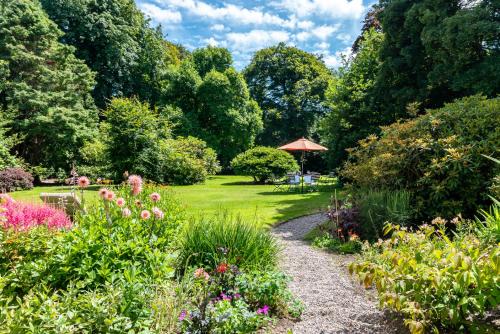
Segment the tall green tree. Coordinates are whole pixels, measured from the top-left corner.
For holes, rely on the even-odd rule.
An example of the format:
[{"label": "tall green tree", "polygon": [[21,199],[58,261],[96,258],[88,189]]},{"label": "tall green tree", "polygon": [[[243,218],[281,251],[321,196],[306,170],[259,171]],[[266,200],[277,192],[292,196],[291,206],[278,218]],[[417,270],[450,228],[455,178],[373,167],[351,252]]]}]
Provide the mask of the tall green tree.
[{"label": "tall green tree", "polygon": [[186,136],[190,135],[198,137],[205,141],[208,145],[216,151],[223,166],[227,168],[232,158],[238,154],[253,146],[256,136],[262,129],[262,113],[256,102],[251,99],[244,77],[232,67],[214,65],[205,67],[212,69],[202,77],[197,69],[197,65],[188,59],[170,73],[167,80],[168,84],[163,96],[163,105],[172,105],[181,109],[183,113],[181,124],[176,130],[176,134]]},{"label": "tall green tree", "polygon": [[357,142],[371,134],[379,132],[379,125],[389,122],[386,115],[370,108],[370,102],[373,86],[381,66],[378,55],[383,39],[383,34],[373,28],[365,32],[359,43],[357,53],[344,64],[338,71],[338,78],[327,94],[331,112],[321,120],[320,127],[321,140],[330,149],[327,153],[330,167],[338,167],[347,156],[346,149],[356,146]]},{"label": "tall green tree", "polygon": [[97,73],[97,82],[93,95],[98,106],[103,108],[112,97],[124,96],[128,97],[136,95],[154,105],[157,101],[160,90],[161,79],[169,64],[176,62],[176,55],[172,46],[165,43],[159,30],[151,29],[143,14],[136,6],[133,0],[40,0],[49,15],[65,33],[60,41],[75,46],[77,56],[85,61],[89,67]]},{"label": "tall green tree", "polygon": [[72,160],[78,158],[78,150],[84,140],[92,136],[96,127],[97,115],[91,94],[94,83],[94,76],[85,63],[74,56],[74,48],[60,43],[58,40],[63,34],[47,16],[37,1],[28,0],[0,1],[0,75],[2,79],[0,86],[0,106],[10,117],[10,133],[17,134],[22,141],[15,148],[26,161],[32,165],[42,165],[50,167],[67,169]]},{"label": "tall green tree", "polygon": [[281,43],[276,46],[260,50],[254,56],[251,62],[244,72],[250,93],[252,98],[256,100],[263,112],[264,131],[258,137],[258,143],[268,146],[275,146],[305,136],[312,136],[315,122],[328,111],[325,101],[328,88],[333,80],[333,76],[322,61],[315,56],[299,49]]},{"label": "tall green tree", "polygon": [[385,39],[380,54],[382,65],[375,87],[376,92],[373,107],[380,108],[381,112],[391,113],[396,117],[405,117],[405,110],[409,103],[418,102],[422,111],[424,107],[437,107],[458,97],[482,92],[492,97],[500,92],[500,82],[495,70],[499,65],[499,39],[498,28],[500,21],[498,1],[490,1],[466,2],[458,0],[421,0],[417,1],[399,0],[381,0],[382,12],[380,16]]},{"label": "tall green tree", "polygon": [[231,66],[233,61],[231,54],[228,49],[219,47],[211,46],[207,46],[207,47],[194,50],[192,54],[193,62],[196,69],[201,77],[203,77],[212,70],[215,70],[219,72],[223,72]]}]

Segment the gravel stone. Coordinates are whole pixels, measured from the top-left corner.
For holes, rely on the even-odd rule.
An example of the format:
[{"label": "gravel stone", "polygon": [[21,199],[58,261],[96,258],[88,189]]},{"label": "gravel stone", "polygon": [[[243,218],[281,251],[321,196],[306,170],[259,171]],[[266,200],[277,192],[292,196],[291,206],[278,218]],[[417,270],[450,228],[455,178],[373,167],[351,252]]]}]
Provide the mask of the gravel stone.
[{"label": "gravel stone", "polygon": [[280,264],[283,271],[293,278],[289,286],[293,294],[304,303],[305,309],[299,321],[282,320],[270,331],[274,333],[287,333],[290,328],[294,334],[373,333],[408,333],[400,319],[378,309],[376,300],[349,276],[347,265],[354,257],[347,255],[336,255],[309,246],[303,239],[307,232],[327,220],[326,215],[321,213],[294,219],[279,225],[273,229],[273,233],[278,239],[283,248]]}]

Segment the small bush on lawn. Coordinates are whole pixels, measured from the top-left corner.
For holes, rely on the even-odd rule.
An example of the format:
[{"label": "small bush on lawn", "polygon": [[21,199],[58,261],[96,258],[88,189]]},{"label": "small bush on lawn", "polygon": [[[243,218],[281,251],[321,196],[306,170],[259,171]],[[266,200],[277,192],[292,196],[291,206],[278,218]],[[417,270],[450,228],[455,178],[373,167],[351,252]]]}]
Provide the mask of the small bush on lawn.
[{"label": "small bush on lawn", "polygon": [[[401,312],[405,318],[405,322],[412,333],[423,333],[429,330],[437,330],[441,327],[467,332],[487,332],[488,328],[474,321],[483,316],[486,311],[495,309],[500,303],[500,248],[498,244],[500,237],[500,216],[497,205],[492,214],[483,213],[484,221],[471,222],[454,220],[456,232],[452,241],[445,231],[446,221],[439,218],[434,220],[432,225],[424,225],[414,232],[408,232],[406,228],[395,225],[387,225],[387,231],[391,233],[391,237],[385,241],[381,240],[372,246],[367,245],[360,259],[350,265],[350,271],[355,274],[366,287],[375,285],[379,294],[381,306]],[[495,331],[490,326],[489,331]]]},{"label": "small bush on lawn", "polygon": [[500,166],[481,155],[484,154],[495,157],[500,150],[500,98],[487,99],[480,96],[472,96],[447,104],[441,109],[429,110],[426,114],[405,122],[399,122],[383,128],[381,137],[371,136],[361,141],[359,146],[350,152],[350,160],[344,167],[342,175],[359,188],[396,189],[408,189],[412,194],[411,204],[419,221],[426,220],[439,216],[450,219],[461,213],[463,217],[472,218],[479,208],[490,206],[491,200],[487,194],[500,170]]},{"label": "small bush on lawn", "polygon": [[180,137],[176,139],[161,140],[153,147],[146,149],[139,157],[140,163],[137,168],[139,172],[149,179],[159,183],[175,184],[179,184],[183,185],[204,182],[208,174],[214,174],[220,171],[220,167],[214,150],[206,146],[205,142],[199,139],[192,137]]},{"label": "small bush on lawn", "polygon": [[187,267],[212,267],[225,259],[230,263],[237,265],[242,268],[259,268],[263,270],[267,268],[274,268],[277,262],[277,254],[279,249],[276,241],[267,231],[252,224],[236,219],[228,215],[221,214],[210,219],[205,218],[187,225],[180,239],[180,247],[178,261],[180,268]]},{"label": "small bush on lawn", "polygon": [[283,177],[287,172],[291,172],[299,170],[299,166],[292,155],[284,151],[269,147],[255,147],[240,154],[232,160],[231,165],[236,174],[252,176],[255,182],[263,183],[273,177]]},{"label": "small bush on lawn", "polygon": [[33,188],[33,183],[34,179],[32,175],[20,168],[8,168],[0,172],[0,192],[10,192],[18,190],[31,189]]}]

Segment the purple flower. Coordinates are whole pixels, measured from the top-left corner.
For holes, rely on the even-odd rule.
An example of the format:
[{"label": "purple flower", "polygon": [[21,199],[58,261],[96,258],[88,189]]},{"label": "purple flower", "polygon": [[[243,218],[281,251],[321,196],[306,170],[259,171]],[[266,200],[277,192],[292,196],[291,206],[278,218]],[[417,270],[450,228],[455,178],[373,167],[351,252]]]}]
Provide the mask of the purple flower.
[{"label": "purple flower", "polygon": [[261,314],[268,315],[269,311],[269,306],[265,305],[261,308],[259,308],[256,312],[257,314]]},{"label": "purple flower", "polygon": [[231,299],[231,296],[229,296],[223,293],[221,293],[221,296],[222,300],[229,301],[231,301],[232,297]]},{"label": "purple flower", "polygon": [[187,314],[186,310],[182,310],[178,318],[178,320],[182,322],[185,318],[186,318]]},{"label": "purple flower", "polygon": [[238,299],[242,297],[241,296],[239,293],[235,293],[237,294],[234,294],[233,298],[234,296],[234,299]]}]

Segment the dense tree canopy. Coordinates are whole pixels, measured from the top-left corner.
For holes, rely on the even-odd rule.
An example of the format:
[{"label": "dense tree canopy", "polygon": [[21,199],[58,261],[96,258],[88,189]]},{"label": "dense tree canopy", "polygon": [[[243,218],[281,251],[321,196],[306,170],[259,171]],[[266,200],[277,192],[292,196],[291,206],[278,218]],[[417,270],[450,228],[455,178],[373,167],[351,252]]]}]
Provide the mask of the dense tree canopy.
[{"label": "dense tree canopy", "polygon": [[200,48],[195,50],[192,54],[193,62],[196,69],[201,77],[202,77],[213,69],[219,72],[223,72],[227,69],[232,65],[232,57],[228,49],[224,48],[216,47],[212,46],[208,46],[205,48]]},{"label": "dense tree canopy", "polygon": [[159,31],[151,29],[142,12],[138,10],[133,0],[41,0],[42,4],[50,17],[65,33],[61,41],[76,47],[76,55],[87,63],[97,74],[97,84],[93,94],[96,104],[103,108],[109,99],[116,96],[129,96],[136,95],[153,104],[157,101],[160,88],[160,79],[166,70],[168,64],[178,62],[175,46],[164,41]]},{"label": "dense tree canopy", "polygon": [[375,87],[373,108],[380,108],[384,112],[390,112],[397,116],[404,116],[407,105],[413,102],[421,103],[421,107],[437,107],[458,97],[478,93],[494,96],[500,91],[500,80],[495,70],[499,62],[499,41],[498,26],[500,22],[498,1],[482,1],[471,3],[455,0],[450,1],[434,0],[409,1],[405,0],[380,0],[383,10],[380,15],[385,38],[380,54],[382,65]]},{"label": "dense tree canopy", "polygon": [[378,113],[369,106],[370,98],[375,80],[381,65],[378,55],[383,38],[383,34],[372,29],[365,32],[360,42],[357,54],[338,70],[338,78],[327,94],[331,112],[322,119],[320,127],[321,140],[326,144],[329,149],[328,153],[330,165],[335,167],[340,165],[347,155],[346,149],[356,146],[358,140],[377,132],[379,125],[389,122],[384,113]]},{"label": "dense tree canopy", "polygon": [[[169,74],[167,90],[165,90],[163,103],[166,105],[171,104],[181,109],[183,113],[181,124],[175,133],[182,135],[194,135],[206,141],[209,146],[215,149],[223,166],[227,166],[233,157],[252,146],[258,133],[262,130],[262,113],[256,102],[250,98],[249,92],[244,77],[231,66],[231,58],[229,52],[225,49],[210,47],[193,51],[193,57],[198,63],[187,60],[183,61],[180,67]],[[203,73],[207,68],[209,72]]]},{"label": "dense tree canopy", "polygon": [[252,98],[256,100],[263,112],[264,131],[258,138],[259,143],[270,146],[274,146],[305,136],[310,136],[313,131],[313,126],[319,117],[325,114],[329,108],[325,105],[325,94],[333,79],[332,75],[323,62],[313,55],[293,47],[280,43],[279,45],[261,50],[256,53],[244,73]]},{"label": "dense tree canopy", "polygon": [[74,48],[57,42],[63,33],[49,19],[37,2],[26,0],[2,1],[0,7],[0,64],[2,80],[0,87],[0,106],[11,121],[9,125],[11,132],[17,134],[22,140],[15,148],[26,161],[33,165],[42,165],[57,168],[67,168],[73,159],[77,157],[79,148],[85,139],[91,137],[96,126],[97,114],[90,94],[94,84],[93,74],[83,61],[77,59],[73,54]]}]

